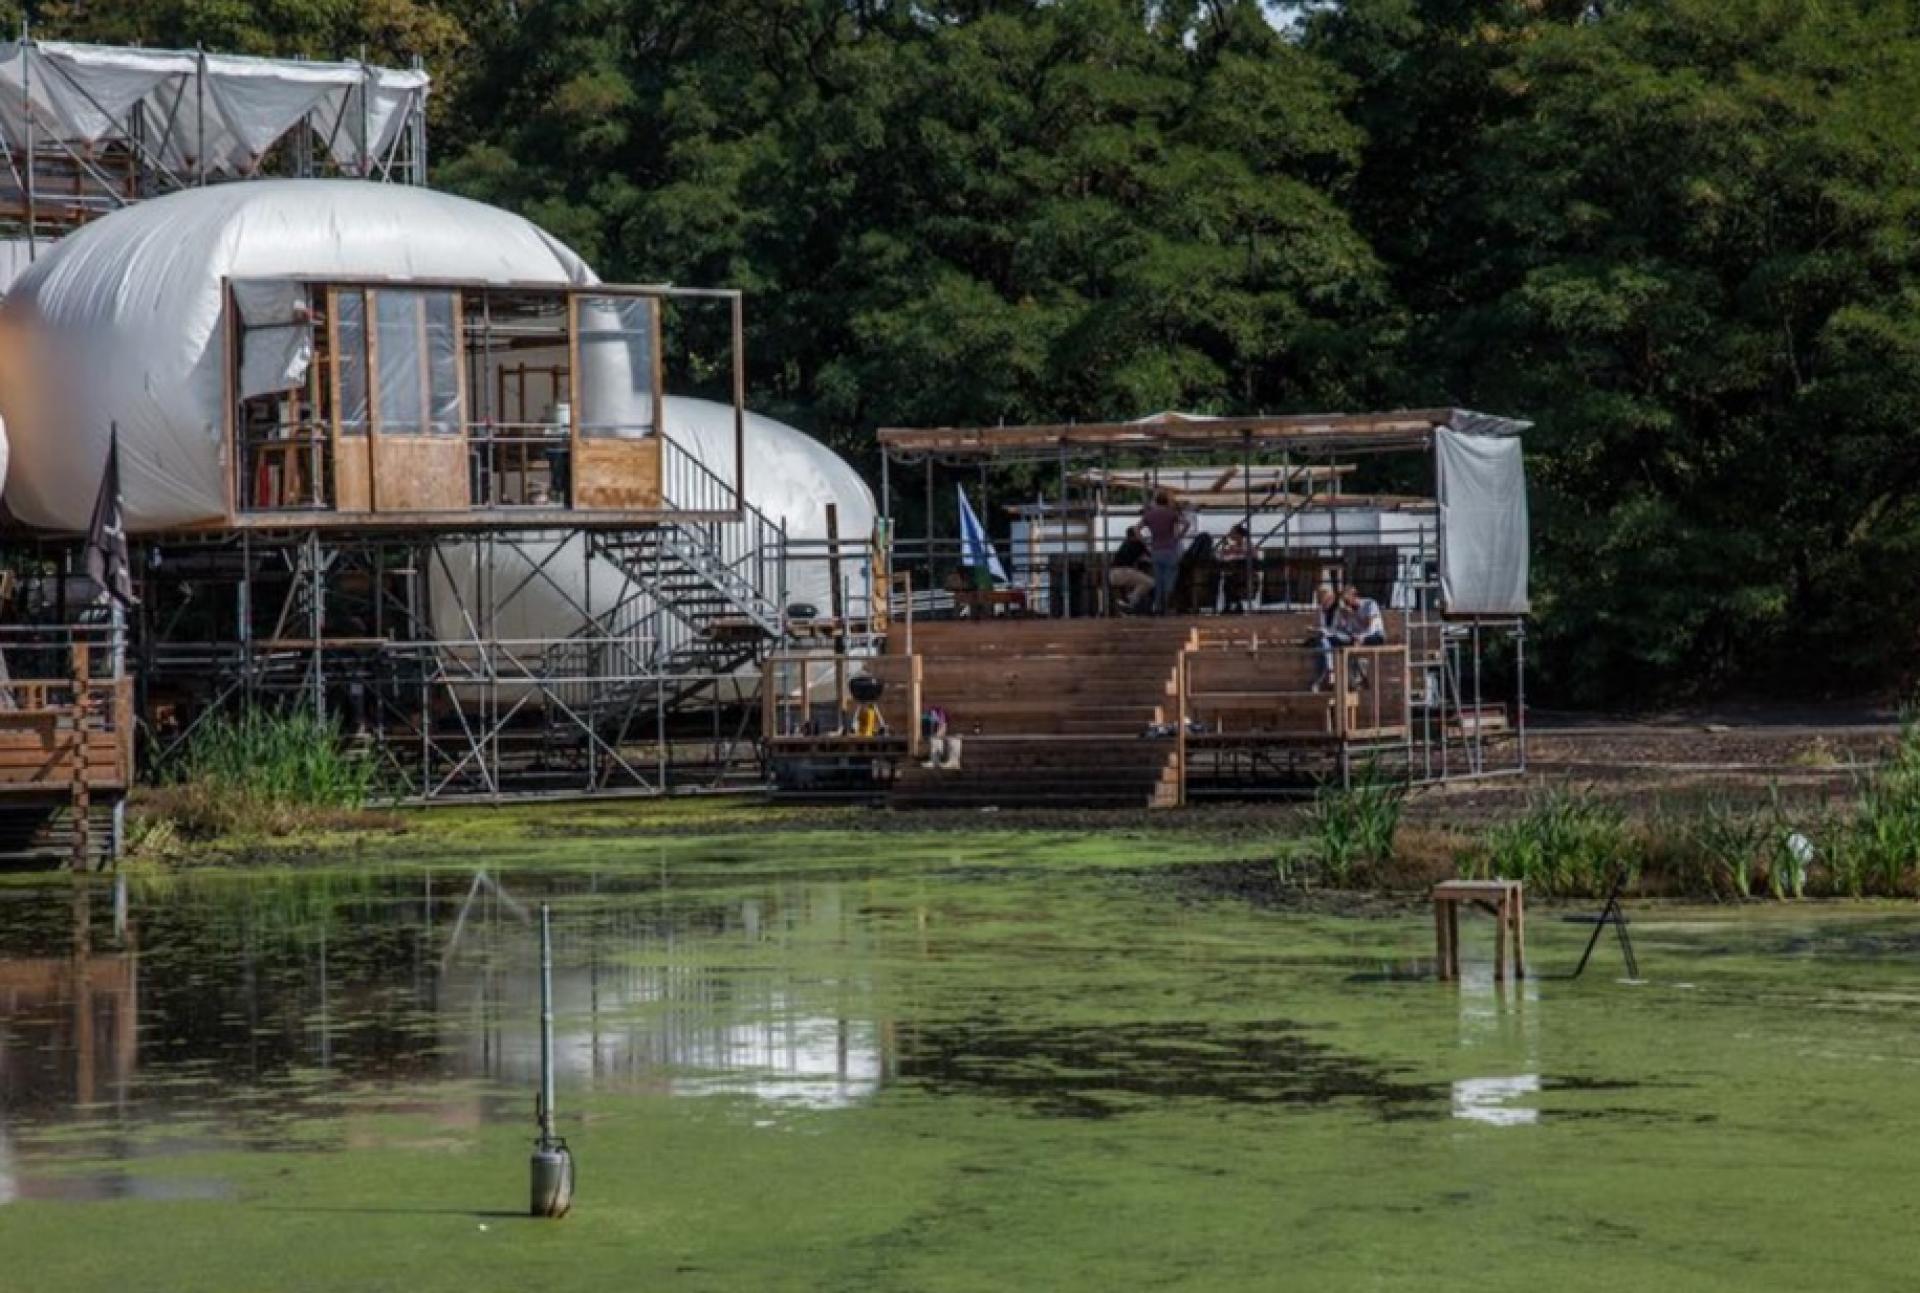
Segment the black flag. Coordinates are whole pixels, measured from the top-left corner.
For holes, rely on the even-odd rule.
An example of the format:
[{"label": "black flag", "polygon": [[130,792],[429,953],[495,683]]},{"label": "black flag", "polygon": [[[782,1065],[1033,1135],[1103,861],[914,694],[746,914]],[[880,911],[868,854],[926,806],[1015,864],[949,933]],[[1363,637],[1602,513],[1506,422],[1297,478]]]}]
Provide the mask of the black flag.
[{"label": "black flag", "polygon": [[122,606],[135,606],[120,484],[117,430],[116,426],[111,433],[109,452],[87,535],[85,558],[87,573],[104,591]]}]

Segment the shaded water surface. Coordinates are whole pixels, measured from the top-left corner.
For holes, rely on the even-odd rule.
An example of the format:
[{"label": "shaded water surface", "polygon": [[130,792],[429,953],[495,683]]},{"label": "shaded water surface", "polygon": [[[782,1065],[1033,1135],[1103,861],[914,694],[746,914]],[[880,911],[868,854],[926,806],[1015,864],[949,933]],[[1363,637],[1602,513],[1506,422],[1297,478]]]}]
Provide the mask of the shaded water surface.
[{"label": "shaded water surface", "polygon": [[[1600,963],[1583,979],[1494,984],[1483,958],[1458,986],[1432,982],[1419,913],[1351,921],[1156,901],[1150,889],[1085,873],[838,857],[772,867],[744,847],[684,861],[619,860],[525,870],[459,867],[195,875],[0,886],[0,1227],[89,1199],[195,1217],[194,1205],[326,1212],[308,1170],[388,1154],[444,1172],[462,1198],[512,1202],[537,1066],[537,958],[529,917],[543,901],[554,909],[562,1122],[586,1154],[605,1147],[582,1203],[610,1225],[659,1199],[650,1172],[698,1195],[703,1170],[730,1204],[743,1172],[794,1216],[828,1206],[805,1181],[816,1170],[871,1202],[818,1219],[833,1254],[785,1273],[933,1287],[926,1254],[967,1251],[981,1279],[1099,1281],[1100,1261],[1049,1265],[1087,1244],[1172,1278],[1255,1279],[1279,1240],[1208,1220],[1345,1207],[1313,1233],[1346,1235],[1348,1256],[1293,1235],[1293,1258],[1332,1278],[1372,1242],[1368,1286],[1395,1287],[1410,1215],[1530,1225],[1549,1265],[1595,1239],[1568,1219],[1592,1211],[1620,1233],[1680,1245],[1671,1206],[1725,1189],[1809,1215],[1808,1190],[1896,1170],[1888,1146],[1920,1132],[1920,923],[1906,907],[1653,913],[1640,923],[1643,983]],[[712,1200],[686,1230],[680,1273],[780,1283],[748,1258],[756,1240],[700,1235],[727,1213]],[[980,1227],[1020,1228],[1041,1213],[1077,1235],[1013,1265],[1002,1244],[976,1254]],[[1705,1251],[1815,1270],[1820,1246],[1777,1234],[1735,1245],[1706,1227]],[[1586,928],[1538,919],[1533,962],[1553,973],[1576,960]],[[1868,1282],[1909,1255],[1890,1229],[1848,1252]],[[1148,1214],[1196,1226],[1192,1251],[1163,1231],[1162,1252],[1133,1231]],[[1887,1222],[1914,1220],[1911,1189],[1878,1201]],[[419,1202],[399,1187],[361,1202],[400,1214]]]}]

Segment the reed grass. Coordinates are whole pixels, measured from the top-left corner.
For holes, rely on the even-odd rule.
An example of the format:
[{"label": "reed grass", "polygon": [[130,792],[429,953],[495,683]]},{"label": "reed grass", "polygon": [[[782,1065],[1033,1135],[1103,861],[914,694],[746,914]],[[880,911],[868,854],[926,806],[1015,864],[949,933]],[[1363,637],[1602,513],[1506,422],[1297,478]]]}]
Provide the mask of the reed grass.
[{"label": "reed grass", "polygon": [[170,821],[181,834],[191,838],[238,834],[282,835],[363,809],[376,790],[377,767],[369,752],[353,747],[335,722],[303,710],[269,711],[256,708],[208,719],[193,733],[164,787],[154,798],[157,815]]},{"label": "reed grass", "polygon": [[1351,883],[1361,867],[1378,867],[1391,859],[1407,793],[1405,782],[1390,777],[1369,761],[1344,784],[1330,779],[1320,784],[1307,815],[1315,856],[1327,880],[1340,887]]}]

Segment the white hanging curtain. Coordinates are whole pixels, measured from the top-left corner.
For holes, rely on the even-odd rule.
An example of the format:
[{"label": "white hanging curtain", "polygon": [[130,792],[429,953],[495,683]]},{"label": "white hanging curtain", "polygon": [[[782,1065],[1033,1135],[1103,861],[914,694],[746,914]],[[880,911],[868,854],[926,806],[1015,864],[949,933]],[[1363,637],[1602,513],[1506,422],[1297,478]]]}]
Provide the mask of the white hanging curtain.
[{"label": "white hanging curtain", "polygon": [[242,399],[294,389],[305,385],[313,356],[313,327],[305,285],[286,280],[234,280],[231,289],[243,329],[238,393]]},{"label": "white hanging curtain", "polygon": [[1445,429],[1436,431],[1435,446],[1441,526],[1441,576],[1444,610],[1451,615],[1510,616],[1529,613],[1529,522],[1522,444],[1518,434],[1482,434]]}]

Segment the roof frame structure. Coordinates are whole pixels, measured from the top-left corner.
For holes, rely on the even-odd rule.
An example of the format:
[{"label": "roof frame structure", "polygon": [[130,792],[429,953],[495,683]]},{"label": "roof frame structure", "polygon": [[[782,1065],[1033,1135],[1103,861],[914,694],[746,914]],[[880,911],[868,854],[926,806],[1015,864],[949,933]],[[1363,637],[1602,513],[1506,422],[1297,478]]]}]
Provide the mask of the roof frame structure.
[{"label": "roof frame structure", "polygon": [[1119,452],[1214,451],[1237,453],[1268,450],[1350,454],[1416,450],[1429,446],[1434,432],[1443,428],[1477,435],[1514,435],[1532,424],[1450,407],[1360,414],[1308,414],[1210,418],[1167,413],[1139,421],[1044,424],[987,427],[881,428],[876,436],[884,454],[899,463],[930,459],[984,463]]}]

